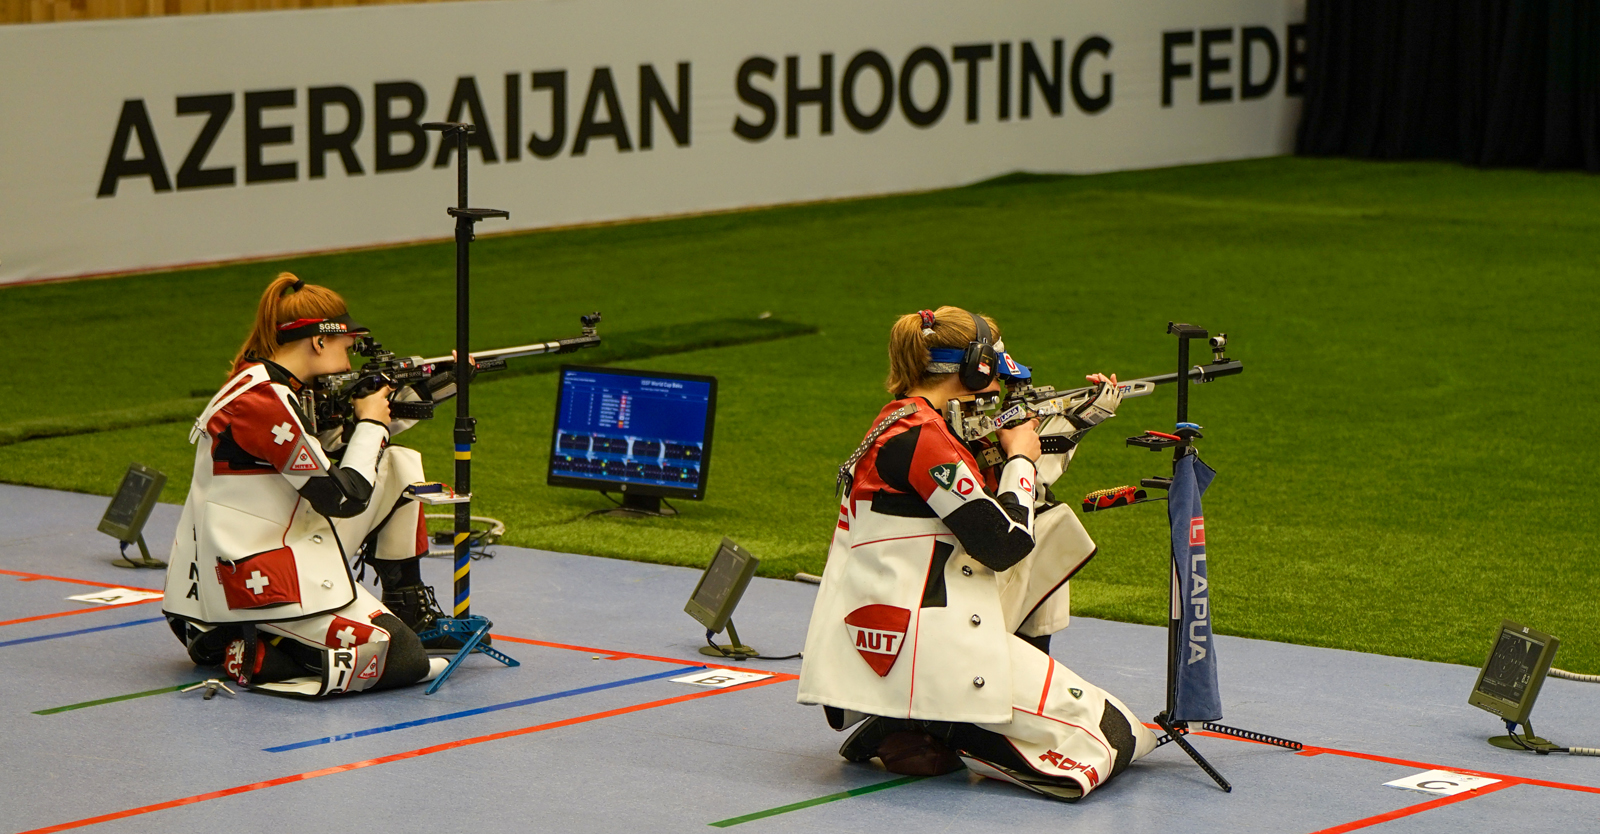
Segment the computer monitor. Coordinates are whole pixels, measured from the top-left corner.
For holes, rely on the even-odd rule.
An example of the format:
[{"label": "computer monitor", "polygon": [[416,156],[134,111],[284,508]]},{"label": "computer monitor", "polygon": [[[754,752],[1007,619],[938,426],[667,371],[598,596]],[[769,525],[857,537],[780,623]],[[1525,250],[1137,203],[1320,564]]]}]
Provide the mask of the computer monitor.
[{"label": "computer monitor", "polygon": [[99,531],[112,536],[122,543],[124,554],[127,544],[137,544],[142,558],[138,561],[125,557],[113,560],[113,564],[122,567],[165,567],[165,563],[152,558],[142,536],[142,530],[168,479],[164,473],[137,463],[131,463],[97,527]]},{"label": "computer monitor", "polygon": [[1469,698],[1469,703],[1492,713],[1513,724],[1526,725],[1533,706],[1559,644],[1559,639],[1505,619],[1497,633],[1494,644]]},{"label": "computer monitor", "polygon": [[698,500],[704,497],[708,476],[715,411],[717,382],[714,377],[615,368],[563,365],[559,371],[559,388],[547,482],[551,485],[621,493],[625,511],[661,514],[661,497]]},{"label": "computer monitor", "polygon": [[[760,560],[725,536],[685,606],[685,611],[706,627],[708,645],[699,649],[702,654],[741,660],[759,655],[757,650],[741,643],[731,618],[732,614],[755,573]],[[730,645],[719,646],[711,641],[711,636],[725,629],[729,632]]]},{"label": "computer monitor", "polygon": [[720,633],[731,619],[732,614],[759,565],[759,560],[730,539],[725,537],[686,604],[685,611],[704,625],[711,633]]}]

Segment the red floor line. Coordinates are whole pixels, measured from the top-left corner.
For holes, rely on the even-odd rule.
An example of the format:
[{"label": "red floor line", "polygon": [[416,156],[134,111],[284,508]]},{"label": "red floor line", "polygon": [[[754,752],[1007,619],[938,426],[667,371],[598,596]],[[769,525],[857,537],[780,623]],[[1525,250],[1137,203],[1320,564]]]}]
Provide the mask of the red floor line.
[{"label": "red floor line", "polygon": [[[1495,772],[1475,770],[1353,751],[1307,745],[1296,755],[1313,756],[1326,754],[1406,766],[1429,770],[1447,770],[1451,772],[1497,779],[1509,784],[1524,784],[1559,789],[1600,794],[1600,787],[1550,781]],[[1195,731],[1191,735],[1271,746],[1266,743],[1209,731]],[[1160,730],[1160,726],[1146,722],[1145,726],[1152,730]]]},{"label": "red floor line", "polygon": [[[516,637],[504,636],[496,632],[493,636],[497,640],[584,652],[603,656],[612,660],[626,658],[641,659],[678,664],[689,662],[682,658],[672,658],[551,642]],[[773,675],[783,680],[796,679],[796,674],[780,673],[740,666],[711,663],[702,663],[706,667]]]},{"label": "red floor line", "polygon": [[61,617],[108,610],[113,610],[125,607],[161,601],[157,599],[147,599],[132,602],[104,605],[96,605],[84,608],[20,618],[6,621],[0,621],[0,626],[5,626]]},{"label": "red floor line", "polygon": [[1559,789],[1600,794],[1600,787],[1557,782],[1488,771],[1482,771],[1358,752],[1329,748],[1307,746],[1301,755],[1312,755],[1327,754],[1419,768],[1426,770],[1447,770],[1452,772],[1498,779],[1511,784],[1526,784]]},{"label": "red floor line", "polygon": [[1516,782],[1499,782],[1468,792],[1439,798],[1381,814],[1313,832],[1313,834],[1343,834],[1423,812],[1447,805],[1475,798],[1482,795],[1515,786]]},{"label": "red floor line", "polygon": [[46,834],[89,826],[268,788],[428,755],[482,743],[520,736],[732,692],[747,690],[779,682],[782,678],[770,678],[724,689],[703,691],[533,726],[454,741],[371,759],[234,787],[26,831],[18,834]]},{"label": "red floor line", "polygon": [[158,593],[162,593],[159,589],[145,588],[124,584],[117,584],[53,576],[9,570],[0,570],[0,575],[16,576],[23,581],[32,581],[47,580],[73,584],[107,588],[123,588]]}]

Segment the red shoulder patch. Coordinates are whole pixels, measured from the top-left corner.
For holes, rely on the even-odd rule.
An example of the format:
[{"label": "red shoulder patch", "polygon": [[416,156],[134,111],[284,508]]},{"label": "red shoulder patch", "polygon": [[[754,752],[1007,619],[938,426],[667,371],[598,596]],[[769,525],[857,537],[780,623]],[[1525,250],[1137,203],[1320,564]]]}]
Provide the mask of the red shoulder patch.
[{"label": "red shoulder patch", "polygon": [[223,429],[231,428],[234,441],[241,449],[261,460],[267,461],[280,472],[288,470],[303,431],[299,423],[270,383],[263,383],[241,394],[214,416],[206,430],[215,438]]}]

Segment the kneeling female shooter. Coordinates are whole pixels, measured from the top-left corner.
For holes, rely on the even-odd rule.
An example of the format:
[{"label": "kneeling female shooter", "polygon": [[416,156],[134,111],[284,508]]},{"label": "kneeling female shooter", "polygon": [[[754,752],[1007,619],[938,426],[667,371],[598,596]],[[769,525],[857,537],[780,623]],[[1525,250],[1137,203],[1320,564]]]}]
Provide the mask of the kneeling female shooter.
[{"label": "kneeling female shooter", "polygon": [[[420,506],[402,494],[409,483],[424,480],[419,453],[390,444],[391,436],[410,424],[390,419],[387,387],[353,401],[357,421],[347,435],[337,428],[318,436],[311,382],[318,376],[350,370],[349,350],[367,329],[353,322],[339,294],[282,272],[261,297],[252,332],[235,358],[233,375],[202,412],[189,436],[197,446],[194,473],[169,563],[162,610],[198,665],[223,667],[235,680],[259,689],[311,696],[402,686],[425,680],[443,670],[444,658],[429,659],[417,634],[439,615],[431,590],[421,581],[420,560],[429,547]],[[357,582],[349,563],[363,553],[384,585],[382,603]]]},{"label": "kneeling female shooter", "polygon": [[[1005,353],[995,322],[952,306],[900,317],[890,332],[888,390],[893,396],[842,473],[846,488],[806,641],[798,701],[822,706],[836,731],[863,722],[839,751],[852,762],[878,757],[892,771],[925,776],[961,767],[1059,799],[1078,800],[1154,748],[1156,739],[1120,701],[1051,659],[1047,637],[1067,624],[1066,582],[1093,554],[1095,548],[1070,507],[1041,499],[1041,469],[1053,481],[1066,461],[1040,465],[1040,441],[1034,422],[997,432],[1005,462],[986,471],[942,416],[951,399],[997,390],[999,369],[1020,377],[1028,372]],[[1120,400],[1114,379],[1094,375],[1098,396],[1058,427],[1075,436],[1114,413]]]}]

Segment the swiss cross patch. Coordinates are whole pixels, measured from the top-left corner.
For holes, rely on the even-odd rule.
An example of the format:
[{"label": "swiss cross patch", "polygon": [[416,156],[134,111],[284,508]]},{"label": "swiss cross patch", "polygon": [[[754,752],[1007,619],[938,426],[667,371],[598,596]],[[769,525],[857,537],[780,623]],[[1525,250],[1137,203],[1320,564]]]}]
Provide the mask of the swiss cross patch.
[{"label": "swiss cross patch", "polygon": [[1205,533],[1203,517],[1197,516],[1192,518],[1190,524],[1189,541],[1190,546],[1205,546]]},{"label": "swiss cross patch", "polygon": [[887,675],[896,661],[903,645],[912,612],[906,609],[882,604],[874,604],[855,609],[843,619],[852,644],[867,663],[880,677]]},{"label": "swiss cross patch", "polygon": [[327,629],[324,639],[324,644],[331,648],[349,648],[369,642],[372,634],[376,629],[370,624],[348,619],[335,615]]},{"label": "swiss cross patch", "polygon": [[929,469],[929,476],[944,489],[951,489],[955,481],[958,467],[956,463],[943,463]]},{"label": "swiss cross patch", "polygon": [[252,555],[228,564],[217,564],[216,571],[229,609],[249,609],[284,603],[300,603],[298,574],[294,555],[289,547],[282,548]]}]

